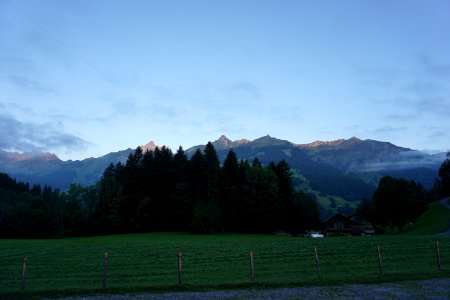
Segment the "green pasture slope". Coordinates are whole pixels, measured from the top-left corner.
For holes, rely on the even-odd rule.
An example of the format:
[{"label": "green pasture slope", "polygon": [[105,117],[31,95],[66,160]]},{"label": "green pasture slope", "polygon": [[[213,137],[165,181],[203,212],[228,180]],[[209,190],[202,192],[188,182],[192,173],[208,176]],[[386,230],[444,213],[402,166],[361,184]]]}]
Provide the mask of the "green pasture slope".
[{"label": "green pasture slope", "polygon": [[[268,235],[230,234],[206,235],[193,235],[185,233],[150,233],[82,238],[69,238],[58,240],[0,240],[0,299],[14,296],[47,295],[56,296],[74,294],[105,293],[175,290],[196,290],[232,288],[297,286],[365,282],[393,281],[405,279],[419,279],[437,277],[448,277],[450,273],[450,238],[426,236],[342,237],[317,239]],[[109,252],[109,286],[106,291],[102,289],[103,269],[103,256],[105,251]],[[20,292],[22,264],[24,255],[28,258],[28,266],[25,292]],[[183,286],[178,286],[177,251],[183,252]],[[249,250],[254,251],[255,281],[250,283]],[[439,240],[443,271],[437,271],[435,240]],[[318,248],[322,278],[317,277],[313,246]],[[384,277],[380,277],[376,251],[377,244],[381,246],[381,252]]]},{"label": "green pasture slope", "polygon": [[428,208],[416,221],[413,227],[409,228],[402,233],[402,235],[419,235],[434,234],[447,231],[448,230],[450,219],[450,209],[443,206],[438,202],[434,202],[428,206]]}]

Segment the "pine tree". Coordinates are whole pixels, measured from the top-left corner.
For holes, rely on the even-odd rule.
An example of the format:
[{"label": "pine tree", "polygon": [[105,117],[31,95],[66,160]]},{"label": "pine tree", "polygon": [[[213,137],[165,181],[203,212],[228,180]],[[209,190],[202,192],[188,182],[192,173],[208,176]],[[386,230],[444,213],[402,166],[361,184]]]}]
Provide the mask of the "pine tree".
[{"label": "pine tree", "polygon": [[239,210],[240,210],[241,190],[243,182],[243,178],[240,171],[238,159],[234,151],[230,149],[223,164],[220,175],[220,190],[219,205],[222,215],[223,222],[225,230],[237,230]]},{"label": "pine tree", "polygon": [[277,176],[278,180],[278,199],[280,203],[281,213],[279,217],[280,227],[290,230],[294,230],[296,221],[294,202],[293,196],[294,190],[292,182],[292,174],[289,166],[285,160],[281,160],[275,167],[274,170]]},{"label": "pine tree", "polygon": [[252,167],[262,167],[260,160],[256,157],[255,157],[252,163]]},{"label": "pine tree", "polygon": [[208,200],[217,200],[217,196],[219,180],[220,162],[216,151],[214,147],[209,141],[205,147],[204,152],[206,179],[207,189],[206,191]]},{"label": "pine tree", "polygon": [[388,176],[381,178],[381,179],[373,197],[375,208],[375,213],[378,224],[385,225],[389,225],[393,227],[397,227],[400,232],[407,222],[412,222],[424,210],[426,201],[422,188],[413,182],[410,182],[404,179],[399,179]]}]

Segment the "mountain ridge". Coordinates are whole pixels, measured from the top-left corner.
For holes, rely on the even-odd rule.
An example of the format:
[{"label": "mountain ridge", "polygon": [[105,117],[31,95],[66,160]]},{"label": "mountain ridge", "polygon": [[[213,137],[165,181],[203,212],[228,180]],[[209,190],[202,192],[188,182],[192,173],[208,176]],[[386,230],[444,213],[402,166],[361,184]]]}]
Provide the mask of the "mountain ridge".
[{"label": "mountain ridge", "polygon": [[314,148],[322,146],[338,146],[348,141],[360,141],[362,140],[358,138],[354,136],[347,140],[345,139],[340,139],[332,141],[325,141],[317,140],[311,143],[303,144],[295,144],[296,146],[304,148]]},{"label": "mountain ridge", "polygon": [[[222,163],[230,149],[234,150],[240,159],[251,161],[256,157],[264,164],[274,161],[286,160],[300,178],[307,178],[297,182],[298,186],[307,185],[315,190],[329,194],[335,192],[339,195],[353,200],[364,195],[368,195],[373,188],[373,183],[382,175],[394,174],[401,177],[403,173],[407,179],[418,179],[426,186],[432,185],[437,175],[438,167],[445,157],[444,153],[437,155],[426,154],[419,151],[397,146],[390,143],[371,140],[364,140],[354,137],[332,141],[317,141],[307,144],[297,144],[267,135],[254,140],[242,139],[233,141],[222,135],[216,140],[212,142]],[[84,185],[92,184],[100,179],[108,164],[120,162],[124,163],[133,149],[129,148],[124,150],[109,153],[103,156],[81,160],[74,160],[62,161],[55,154],[45,153],[28,152],[23,153],[0,151],[0,172],[5,172],[19,180],[34,183],[47,184],[64,190],[72,183],[78,183]],[[144,150],[154,150],[157,146],[154,141],[150,141],[140,147]],[[188,156],[193,154],[197,149],[203,150],[204,145],[198,145],[188,148],[185,152]],[[332,184],[326,181],[341,182],[344,188],[335,187],[331,188]],[[365,194],[356,191],[361,187],[366,190]],[[370,189],[367,184],[371,185]]]}]

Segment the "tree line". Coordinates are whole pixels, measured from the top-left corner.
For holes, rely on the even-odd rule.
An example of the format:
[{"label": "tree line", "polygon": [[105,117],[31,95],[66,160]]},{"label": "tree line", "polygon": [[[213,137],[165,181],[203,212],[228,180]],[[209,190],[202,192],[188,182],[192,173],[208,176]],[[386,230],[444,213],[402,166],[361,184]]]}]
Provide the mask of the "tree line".
[{"label": "tree line", "polygon": [[31,188],[26,184],[16,182],[4,174],[1,180],[9,183],[0,185],[0,236],[27,237],[46,237],[90,235],[155,231],[190,231],[200,233],[210,233],[222,231],[233,232],[270,232],[277,231],[300,232],[306,229],[315,228],[319,226],[319,213],[316,205],[311,197],[302,192],[296,192],[293,188],[290,169],[285,161],[262,166],[256,157],[251,163],[238,159],[234,151],[230,150],[222,166],[212,143],[208,143],[203,151],[197,150],[189,159],[180,146],[175,155],[167,146],[144,152],[139,147],[130,155],[125,163],[109,164],[98,183],[92,186],[84,187],[74,184],[65,192],[35,186]]},{"label": "tree line", "polygon": [[[0,237],[23,238],[56,238],[60,237],[155,231],[189,231],[198,233],[229,232],[266,232],[283,231],[297,233],[309,229],[320,228],[319,212],[316,204],[309,195],[293,189],[290,168],[285,161],[262,166],[257,157],[250,163],[245,160],[238,160],[235,152],[231,149],[221,165],[212,143],[208,143],[203,151],[197,150],[189,159],[180,146],[175,155],[167,146],[144,152],[139,147],[130,155],[125,163],[110,164],[104,171],[102,177],[95,185],[84,187],[73,183],[67,191],[54,190],[50,187],[19,182],[0,172]],[[416,182],[387,176],[382,178],[372,198],[361,202],[356,211],[362,216],[375,224],[396,227],[401,231],[408,222],[412,222],[423,212],[430,201],[450,195],[450,152],[439,170],[439,177],[434,188],[428,191]]]},{"label": "tree line", "polygon": [[45,237],[57,237],[61,235],[62,207],[61,195],[59,191],[47,186],[33,185],[31,188],[28,183],[17,182],[4,173],[0,173],[0,237],[11,237],[15,238],[32,237],[42,238]]},{"label": "tree line", "polygon": [[436,180],[434,187],[429,190],[425,190],[421,184],[401,178],[397,178],[386,176],[379,181],[378,186],[372,198],[363,200],[357,209],[357,213],[373,223],[379,225],[397,228],[400,233],[407,224],[413,222],[425,211],[428,204],[434,200],[450,196],[450,151],[440,166],[438,174],[440,179]]}]

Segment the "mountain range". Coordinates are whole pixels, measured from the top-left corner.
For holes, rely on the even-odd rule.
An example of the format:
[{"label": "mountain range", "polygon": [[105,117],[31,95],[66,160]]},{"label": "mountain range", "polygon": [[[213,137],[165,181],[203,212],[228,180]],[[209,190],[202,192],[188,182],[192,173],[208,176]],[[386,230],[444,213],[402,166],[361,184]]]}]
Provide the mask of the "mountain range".
[{"label": "mountain range", "polygon": [[[372,140],[362,140],[355,137],[333,141],[317,141],[307,144],[297,144],[267,135],[252,141],[244,139],[233,141],[224,136],[212,142],[222,163],[230,149],[234,150],[239,158],[251,161],[256,157],[264,164],[286,160],[292,169],[295,187],[313,195],[322,206],[333,210],[354,208],[356,204],[360,200],[371,197],[380,178],[385,175],[400,177],[419,182],[427,188],[431,187],[437,177],[439,167],[445,158],[445,153],[430,154],[407,148],[397,146],[390,143]],[[74,161],[62,161],[55,154],[38,152],[20,153],[0,151],[0,171],[8,174],[18,180],[65,189],[72,183],[78,183],[84,185],[92,184],[99,180],[104,170],[109,163],[125,162],[128,157],[134,150],[130,148],[122,151],[110,153],[101,157]],[[198,149],[203,149],[204,145],[198,145],[185,150],[186,154],[190,156]],[[143,150],[152,150],[157,146],[152,141],[142,146]]]}]

